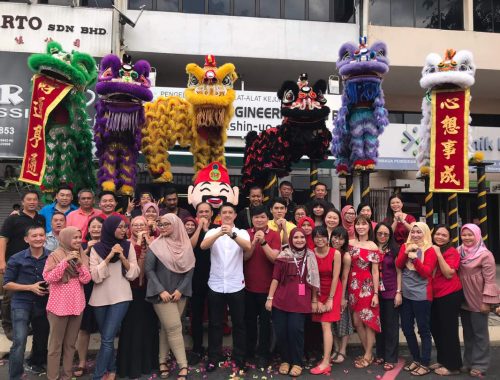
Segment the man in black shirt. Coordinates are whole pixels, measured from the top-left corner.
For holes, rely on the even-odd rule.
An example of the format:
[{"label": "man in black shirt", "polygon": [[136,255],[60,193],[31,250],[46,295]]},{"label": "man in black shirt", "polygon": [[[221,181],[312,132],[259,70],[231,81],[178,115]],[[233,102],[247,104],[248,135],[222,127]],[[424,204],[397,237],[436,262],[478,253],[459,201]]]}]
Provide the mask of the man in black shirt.
[{"label": "man in black shirt", "polygon": [[296,206],[296,203],[292,201],[292,195],[294,190],[293,186],[291,182],[285,180],[280,183],[279,188],[279,196],[286,201],[286,205],[287,211],[285,217],[286,220],[290,222],[295,223],[294,214]]},{"label": "man in black shirt", "polygon": [[236,227],[242,229],[248,229],[252,227],[250,209],[253,207],[259,206],[263,204],[263,191],[261,187],[255,186],[250,188],[249,193],[249,206],[245,208],[239,212],[235,221]]},{"label": "man in black shirt", "polygon": [[[13,214],[6,218],[0,230],[0,274],[1,278],[5,272],[7,262],[10,257],[16,253],[26,249],[29,247],[24,238],[27,228],[31,226],[41,226],[45,228],[46,221],[44,217],[38,214],[39,196],[37,192],[33,191],[27,191],[22,198],[22,210],[17,214]],[[11,292],[5,291],[1,306],[2,318],[2,326],[8,339],[12,340],[12,328],[10,306]]]},{"label": "man in black shirt", "polygon": [[307,210],[312,210],[312,203],[314,200],[321,199],[326,202],[328,209],[336,209],[335,205],[329,201],[328,200],[328,190],[327,185],[321,182],[317,182],[315,186],[314,187],[313,192],[314,196],[312,198],[305,206],[309,209]]}]

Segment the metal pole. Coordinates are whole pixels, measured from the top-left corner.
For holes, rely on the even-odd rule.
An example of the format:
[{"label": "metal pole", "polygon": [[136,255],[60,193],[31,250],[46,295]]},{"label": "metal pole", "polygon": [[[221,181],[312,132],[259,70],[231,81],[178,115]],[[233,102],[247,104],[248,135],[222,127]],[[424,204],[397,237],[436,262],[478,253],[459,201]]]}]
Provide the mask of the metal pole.
[{"label": "metal pole", "polygon": [[316,161],[310,160],[310,197],[313,198],[314,196],[314,188],[318,182],[318,174],[319,170],[318,168],[318,164]]},{"label": "metal pole", "polygon": [[370,171],[366,170],[365,171],[361,171],[361,202],[364,203],[369,203],[369,196],[370,190],[369,179]]},{"label": "metal pole", "polygon": [[488,232],[487,209],[487,201],[486,178],[486,172],[485,170],[486,166],[492,163],[486,163],[482,162],[475,164],[477,172],[477,188],[478,210],[479,225],[481,229],[481,234],[484,242],[488,247]]},{"label": "metal pole", "polygon": [[429,176],[425,176],[424,178],[426,195],[425,196],[425,210],[426,223],[430,229],[432,234],[434,228],[434,216],[433,194],[434,193],[429,191],[430,180]]},{"label": "metal pole", "polygon": [[345,176],[346,182],[346,205],[354,205],[353,198],[353,192],[354,188],[353,183],[353,174],[348,174]]},{"label": "metal pole", "polygon": [[450,193],[448,196],[448,224],[451,230],[451,241],[454,247],[458,246],[458,200],[457,193]]},{"label": "metal pole", "polygon": [[274,190],[276,186],[278,181],[275,172],[270,172],[268,178],[268,180],[264,188],[264,204],[272,198],[274,194]]}]

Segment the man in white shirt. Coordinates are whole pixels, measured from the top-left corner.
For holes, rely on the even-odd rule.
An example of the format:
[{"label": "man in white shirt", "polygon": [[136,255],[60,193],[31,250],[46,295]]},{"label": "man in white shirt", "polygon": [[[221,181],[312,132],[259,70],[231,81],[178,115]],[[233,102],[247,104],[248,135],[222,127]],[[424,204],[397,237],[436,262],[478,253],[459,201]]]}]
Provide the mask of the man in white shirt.
[{"label": "man in white shirt", "polygon": [[209,289],[208,295],[209,309],[208,361],[206,365],[207,372],[213,372],[218,366],[217,364],[222,355],[223,323],[225,310],[229,306],[231,317],[233,337],[233,349],[232,356],[240,370],[246,371],[244,360],[246,345],[246,336],[244,316],[245,302],[243,264],[244,253],[250,251],[251,247],[250,238],[247,231],[236,228],[233,223],[237,216],[235,206],[230,203],[225,203],[220,208],[221,226],[208,231],[200,246],[201,249],[210,249],[211,255],[211,269],[208,283]]}]

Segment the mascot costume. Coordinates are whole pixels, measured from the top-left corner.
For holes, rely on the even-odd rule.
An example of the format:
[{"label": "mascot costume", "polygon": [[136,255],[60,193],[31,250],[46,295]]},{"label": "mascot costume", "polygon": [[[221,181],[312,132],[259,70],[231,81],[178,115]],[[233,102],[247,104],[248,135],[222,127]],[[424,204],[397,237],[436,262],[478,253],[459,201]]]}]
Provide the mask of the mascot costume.
[{"label": "mascot costume", "polygon": [[389,123],[387,111],[384,107],[384,97],[381,84],[384,76],[389,70],[389,65],[387,57],[387,46],[382,42],[377,42],[368,48],[366,44],[366,37],[361,37],[359,47],[352,43],[346,43],[341,46],[338,59],[336,65],[344,83],[341,105],[334,123],[332,149],[332,153],[335,158],[336,170],[338,174],[347,174],[355,170],[369,170],[374,168],[377,161],[379,144],[378,137]]},{"label": "mascot costume", "polygon": [[160,96],[155,102],[146,104],[146,125],[143,129],[142,151],[145,156],[152,176],[155,182],[171,182],[173,178],[167,152],[177,143],[182,147],[189,146],[194,158],[194,170],[195,174],[212,162],[216,161],[225,166],[224,147],[227,137],[227,130],[234,111],[233,103],[236,95],[233,85],[237,78],[234,65],[230,63],[217,67],[214,55],[208,55],[205,59],[205,64],[203,68],[194,63],[187,64],[188,84],[185,93],[185,99],[175,96],[166,97]]},{"label": "mascot costume", "polygon": [[140,60],[133,64],[130,56],[124,55],[122,62],[116,55],[107,55],[102,59],[96,89],[99,99],[96,105],[97,112],[94,128],[94,139],[97,150],[96,154],[99,160],[98,182],[102,190],[115,192],[127,196],[133,196],[135,184],[137,158],[141,145],[142,136],[141,132],[145,119],[143,103],[152,100],[153,96],[149,79],[150,65],[146,60]]},{"label": "mascot costume", "polygon": [[277,94],[281,102],[281,114],[283,118],[282,124],[275,128],[270,128],[258,134],[254,131],[248,133],[246,137],[246,144],[244,158],[244,165],[242,169],[242,181],[244,188],[248,189],[255,185],[264,187],[270,174],[276,174],[279,178],[290,174],[292,163],[300,160],[303,155],[307,156],[313,161],[319,162],[327,159],[331,135],[325,123],[331,110],[326,105],[324,94],[326,90],[326,84],[325,80],[318,80],[311,88],[309,84],[307,74],[301,74],[297,82],[291,81],[285,81]]},{"label": "mascot costume", "polygon": [[[446,50],[444,58],[433,52],[427,56],[420,81],[420,86],[427,91],[422,101],[422,118],[419,131],[419,141],[417,158],[417,162],[419,169],[417,176],[428,176],[430,172],[431,136],[432,110],[432,95],[438,90],[467,90],[466,94],[467,98],[465,103],[469,104],[470,96],[468,90],[475,82],[475,66],[472,53],[468,51],[464,50],[456,52],[453,48]],[[474,153],[473,139],[471,135],[471,130],[469,127],[468,132],[468,158],[472,158],[476,161],[483,161],[482,153]],[[470,123],[470,116],[469,112],[466,116]]]},{"label": "mascot costume", "polygon": [[49,201],[50,194],[62,185],[69,185],[76,191],[83,188],[95,188],[95,179],[92,161],[92,132],[87,122],[86,101],[85,94],[86,88],[94,83],[97,76],[96,63],[90,55],[76,51],[66,52],[58,42],[50,41],[44,54],[34,54],[29,57],[28,64],[31,70],[35,72],[33,79],[33,92],[25,151],[20,180],[39,186],[44,194],[43,201]]}]

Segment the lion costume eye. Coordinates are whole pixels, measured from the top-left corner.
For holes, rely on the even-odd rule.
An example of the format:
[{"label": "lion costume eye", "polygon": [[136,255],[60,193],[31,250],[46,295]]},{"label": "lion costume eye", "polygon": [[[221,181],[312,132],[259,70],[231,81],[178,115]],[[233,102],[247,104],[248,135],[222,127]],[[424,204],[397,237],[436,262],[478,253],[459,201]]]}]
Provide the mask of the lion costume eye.
[{"label": "lion costume eye", "polygon": [[342,59],[343,60],[350,60],[350,55],[349,51],[347,51],[343,54]]},{"label": "lion costume eye", "polygon": [[284,95],[283,99],[283,103],[292,103],[295,99],[295,98],[294,94],[292,90],[287,90]]},{"label": "lion costume eye", "polygon": [[232,87],[233,83],[230,75],[227,75],[222,81],[222,83],[223,85],[228,87]]},{"label": "lion costume eye", "polygon": [[197,77],[191,74],[190,76],[189,74],[188,87],[193,87],[198,85],[199,83]]}]

